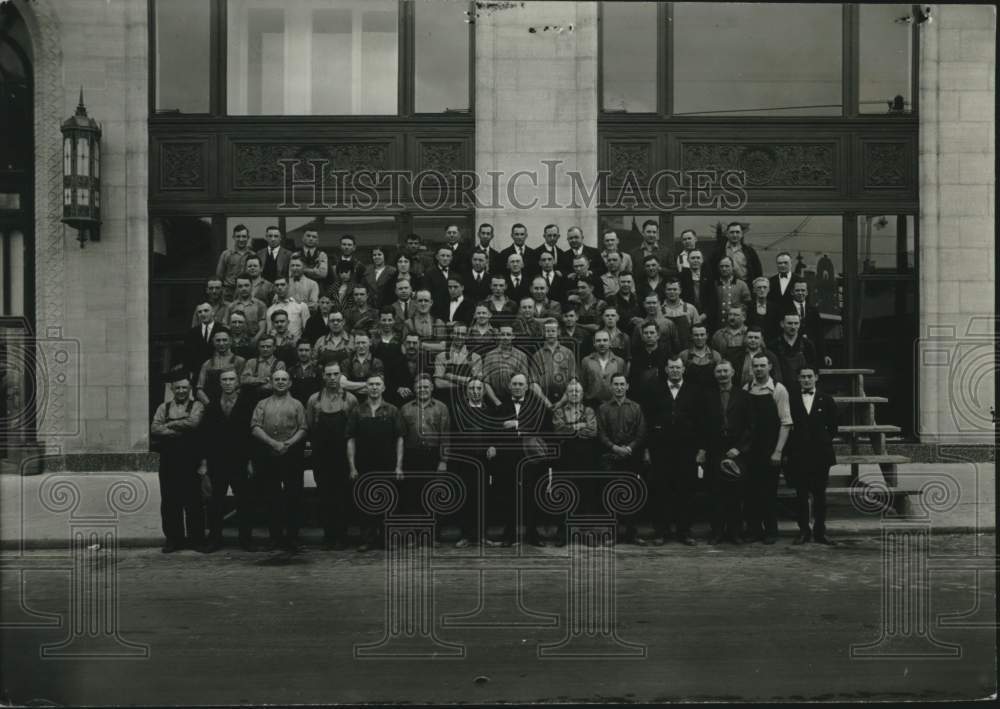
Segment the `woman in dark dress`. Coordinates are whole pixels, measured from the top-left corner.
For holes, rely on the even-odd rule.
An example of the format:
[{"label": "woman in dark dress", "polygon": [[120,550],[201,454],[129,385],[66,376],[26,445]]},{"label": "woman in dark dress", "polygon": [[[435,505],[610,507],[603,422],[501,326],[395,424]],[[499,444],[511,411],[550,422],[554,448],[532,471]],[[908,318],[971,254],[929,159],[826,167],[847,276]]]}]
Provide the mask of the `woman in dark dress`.
[{"label": "woman in dark dress", "polygon": [[397,256],[395,272],[392,277],[387,279],[380,293],[380,303],[383,305],[390,305],[396,302],[396,284],[401,280],[408,280],[414,293],[423,287],[424,283],[423,278],[412,272],[412,259],[407,255],[402,253]]}]

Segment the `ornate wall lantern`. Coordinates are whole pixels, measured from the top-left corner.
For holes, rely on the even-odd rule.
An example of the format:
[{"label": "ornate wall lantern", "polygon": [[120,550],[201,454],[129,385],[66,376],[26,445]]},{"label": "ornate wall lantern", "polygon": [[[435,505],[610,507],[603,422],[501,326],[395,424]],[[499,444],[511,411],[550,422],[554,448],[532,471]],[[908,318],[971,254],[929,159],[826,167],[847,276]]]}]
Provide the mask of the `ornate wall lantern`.
[{"label": "ornate wall lantern", "polygon": [[98,123],[87,115],[83,100],[83,92],[81,87],[79,104],[74,115],[62,123],[61,130],[63,138],[64,172],[63,185],[64,189],[63,222],[78,230],[78,238],[82,249],[87,240],[100,241],[100,151],[101,129]]}]

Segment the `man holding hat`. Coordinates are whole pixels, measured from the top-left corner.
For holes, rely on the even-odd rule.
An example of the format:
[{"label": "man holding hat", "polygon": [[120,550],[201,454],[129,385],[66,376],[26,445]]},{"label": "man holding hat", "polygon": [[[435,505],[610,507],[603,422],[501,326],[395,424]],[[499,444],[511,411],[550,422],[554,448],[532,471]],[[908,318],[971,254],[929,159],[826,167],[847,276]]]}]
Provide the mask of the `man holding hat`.
[{"label": "man holding hat", "polygon": [[710,543],[714,545],[724,541],[740,544],[741,520],[741,505],[745,480],[745,456],[750,451],[752,428],[751,412],[746,393],[733,385],[734,368],[727,359],[716,363],[714,371],[716,386],[705,393],[702,425],[700,433],[701,444],[695,461],[705,467],[715,505],[711,521],[712,533]]}]

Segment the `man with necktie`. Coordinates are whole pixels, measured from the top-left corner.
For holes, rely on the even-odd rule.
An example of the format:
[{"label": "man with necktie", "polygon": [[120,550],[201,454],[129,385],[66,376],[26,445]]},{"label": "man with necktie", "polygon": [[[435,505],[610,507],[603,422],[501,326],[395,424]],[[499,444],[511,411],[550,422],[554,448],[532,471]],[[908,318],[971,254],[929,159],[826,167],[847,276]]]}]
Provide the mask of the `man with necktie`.
[{"label": "man with necktie", "polygon": [[511,274],[510,265],[510,256],[515,255],[520,257],[523,271],[524,269],[526,275],[530,275],[529,269],[533,270],[537,262],[535,250],[526,246],[526,242],[528,234],[526,226],[520,223],[515,223],[511,229],[511,238],[513,243],[508,247],[500,252],[501,264],[506,265],[508,274]]},{"label": "man with necktie", "polygon": [[265,232],[266,247],[256,252],[262,264],[262,277],[272,283],[279,276],[287,276],[289,263],[292,253],[282,245],[282,235],[278,226],[268,226]]},{"label": "man with necktie", "polygon": [[[835,546],[826,536],[826,502],[825,493],[831,467],[837,463],[833,445],[833,438],[837,430],[837,408],[833,398],[817,389],[817,370],[807,364],[798,373],[799,392],[791,396],[791,412],[793,425],[787,448],[786,478],[796,489],[799,535],[793,544],[801,544],[812,540],[821,544]],[[813,526],[811,531],[809,524],[809,495],[813,498]]]}]

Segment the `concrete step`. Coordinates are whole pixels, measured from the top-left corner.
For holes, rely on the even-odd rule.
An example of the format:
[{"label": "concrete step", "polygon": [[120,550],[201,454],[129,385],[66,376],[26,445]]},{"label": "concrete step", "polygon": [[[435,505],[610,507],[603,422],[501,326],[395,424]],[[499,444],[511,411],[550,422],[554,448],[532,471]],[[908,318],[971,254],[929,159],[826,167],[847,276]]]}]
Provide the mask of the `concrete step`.
[{"label": "concrete step", "polygon": [[849,405],[850,404],[884,404],[889,402],[888,397],[874,396],[834,396],[833,398],[836,403]]},{"label": "concrete step", "polygon": [[900,433],[902,428],[892,425],[874,424],[862,424],[860,425],[844,425],[838,426],[838,433],[845,433],[858,434],[869,433]]},{"label": "concrete step", "polygon": [[843,455],[837,457],[837,463],[847,465],[876,464],[880,465],[887,464],[903,464],[911,462],[909,458],[905,456],[889,454],[859,454],[857,455]]}]

